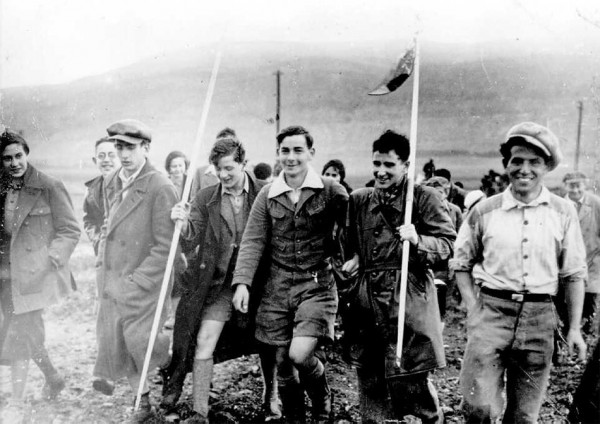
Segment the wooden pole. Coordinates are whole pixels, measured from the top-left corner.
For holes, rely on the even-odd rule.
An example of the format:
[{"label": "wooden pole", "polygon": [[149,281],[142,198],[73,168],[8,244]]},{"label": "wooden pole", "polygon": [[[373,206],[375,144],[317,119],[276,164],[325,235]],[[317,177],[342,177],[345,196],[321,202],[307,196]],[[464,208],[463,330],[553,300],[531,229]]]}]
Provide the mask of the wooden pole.
[{"label": "wooden pole", "polygon": [[281,102],[281,74],[282,74],[280,70],[277,70],[276,73],[276,134],[279,134],[280,128],[280,122]]},{"label": "wooden pole", "polygon": [[[407,183],[406,204],[404,222],[405,225],[411,224],[414,193],[414,181],[416,161],[417,130],[419,92],[420,58],[420,51],[417,37],[415,40],[415,53],[413,89],[410,136],[410,146],[409,165],[407,173]],[[398,330],[397,349],[396,353],[398,366],[401,367],[405,318],[407,285],[408,283],[408,269],[410,242],[406,240],[403,243],[402,254],[400,287],[398,317]]]},{"label": "wooden pole", "polygon": [[583,109],[583,101],[578,101],[578,122],[577,131],[576,146],[574,162],[574,170],[577,171],[579,170],[580,146],[581,136],[582,117]]},{"label": "wooden pole", "polygon": [[[139,407],[156,337],[158,333],[158,328],[169,284],[175,257],[177,251],[181,229],[181,223],[178,221],[174,231],[158,301],[144,362],[134,407],[135,412]],[[197,158],[199,155],[210,106],[214,91],[222,54],[219,46],[214,64],[208,86],[201,117],[195,141],[189,169],[195,169]],[[188,199],[193,178],[187,178],[184,187],[183,193],[180,199]]]}]

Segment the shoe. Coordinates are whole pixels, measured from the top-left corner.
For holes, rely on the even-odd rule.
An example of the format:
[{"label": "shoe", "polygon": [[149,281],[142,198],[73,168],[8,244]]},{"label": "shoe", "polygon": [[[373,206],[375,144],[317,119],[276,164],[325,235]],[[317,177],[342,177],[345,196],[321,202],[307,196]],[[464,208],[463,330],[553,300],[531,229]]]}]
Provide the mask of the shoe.
[{"label": "shoe", "polygon": [[25,402],[21,400],[22,401],[9,400],[8,404],[3,408],[0,417],[0,422],[7,424],[20,424],[24,422],[25,414]]},{"label": "shoe", "polygon": [[282,416],[282,406],[280,400],[265,402],[262,407],[264,415],[264,421],[267,422],[273,421],[277,421],[281,420]]},{"label": "shoe", "polygon": [[66,386],[65,381],[59,374],[55,374],[49,378],[47,378],[45,383],[42,389],[42,398],[48,400],[54,400]]},{"label": "shoe", "polygon": [[114,390],[114,384],[107,380],[102,378],[98,378],[93,380],[92,385],[93,389],[102,393],[105,395],[110,396],[113,394]]},{"label": "shoe", "polygon": [[[138,409],[134,411],[129,421],[132,424],[145,424],[147,421],[156,416],[156,412],[150,403],[149,397],[149,393],[144,393],[141,397],[140,404]],[[134,408],[135,406],[135,398],[134,400]]]},{"label": "shoe", "polygon": [[197,412],[193,411],[193,414],[185,420],[181,421],[181,424],[209,424],[209,420],[208,417],[203,416]]}]

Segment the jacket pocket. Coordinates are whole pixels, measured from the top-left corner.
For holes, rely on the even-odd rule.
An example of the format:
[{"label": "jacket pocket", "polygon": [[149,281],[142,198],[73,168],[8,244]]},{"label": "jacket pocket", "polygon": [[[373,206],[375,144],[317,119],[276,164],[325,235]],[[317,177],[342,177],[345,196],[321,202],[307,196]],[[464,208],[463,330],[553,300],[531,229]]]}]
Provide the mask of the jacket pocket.
[{"label": "jacket pocket", "polygon": [[19,288],[19,293],[23,295],[29,295],[43,292],[44,285],[48,284],[50,278],[56,278],[56,274],[52,269],[47,246],[42,246],[39,250],[29,253],[25,258],[20,269],[11,270],[12,277],[20,281]]}]

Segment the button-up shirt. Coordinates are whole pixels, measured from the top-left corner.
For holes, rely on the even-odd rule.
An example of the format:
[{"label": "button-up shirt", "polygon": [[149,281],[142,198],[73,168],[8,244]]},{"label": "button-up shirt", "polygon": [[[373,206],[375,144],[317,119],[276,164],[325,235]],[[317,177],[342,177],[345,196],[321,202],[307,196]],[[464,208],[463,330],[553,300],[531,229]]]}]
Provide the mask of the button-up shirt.
[{"label": "button-up shirt", "polygon": [[282,171],[276,179],[273,182],[270,188],[268,197],[269,199],[274,198],[283,193],[287,193],[289,200],[295,205],[298,203],[302,189],[308,188],[317,189],[322,189],[324,186],[320,177],[312,167],[308,167],[308,172],[302,184],[299,188],[295,189],[291,188],[286,182]]},{"label": "button-up shirt", "polygon": [[244,204],[245,196],[249,190],[249,184],[248,179],[244,173],[244,182],[243,186],[242,191],[238,194],[222,185],[221,193],[223,199],[229,198],[231,202],[233,209],[236,214],[240,212]]},{"label": "button-up shirt", "polygon": [[527,204],[521,202],[514,197],[510,186],[506,191],[481,202],[473,209],[460,229],[455,245],[455,256],[450,262],[451,269],[455,271],[472,271],[473,278],[477,284],[493,289],[522,292],[557,294],[559,279],[566,283],[585,280],[586,275],[585,250],[577,216],[575,209],[571,203],[551,193],[544,186],[538,198]]},{"label": "button-up shirt", "polygon": [[128,188],[139,175],[141,172],[146,162],[139,167],[140,168],[129,177],[128,178],[125,174],[124,168],[121,168],[118,174],[119,179],[122,185],[121,198],[124,200],[128,193]]}]

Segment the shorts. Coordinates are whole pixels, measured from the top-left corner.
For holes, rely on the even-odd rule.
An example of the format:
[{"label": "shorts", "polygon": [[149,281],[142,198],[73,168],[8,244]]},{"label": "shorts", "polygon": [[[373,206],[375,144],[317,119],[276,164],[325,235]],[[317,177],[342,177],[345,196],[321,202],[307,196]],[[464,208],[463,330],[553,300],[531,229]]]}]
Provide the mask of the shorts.
[{"label": "shorts", "polygon": [[257,340],[269,345],[282,346],[289,346],[293,337],[312,337],[332,341],[334,337],[334,324],[336,316],[338,303],[338,297],[332,273],[330,268],[326,268],[315,273],[288,271],[275,266],[271,266],[270,273],[257,311],[255,336]]},{"label": "shorts", "polygon": [[211,320],[223,322],[229,321],[232,315],[232,302],[233,294],[231,286],[227,284],[219,285],[210,287],[203,305],[202,310],[201,320]]}]

